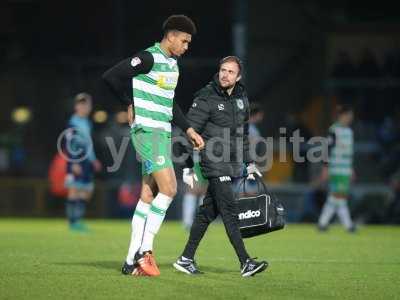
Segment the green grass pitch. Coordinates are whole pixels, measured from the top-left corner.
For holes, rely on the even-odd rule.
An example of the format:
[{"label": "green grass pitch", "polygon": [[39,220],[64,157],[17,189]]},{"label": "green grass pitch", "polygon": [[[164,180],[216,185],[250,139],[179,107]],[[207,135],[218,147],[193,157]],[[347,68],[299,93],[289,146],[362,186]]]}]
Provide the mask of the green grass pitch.
[{"label": "green grass pitch", "polygon": [[289,224],[284,230],[246,240],[246,244],[250,254],[269,261],[270,265],[267,271],[251,278],[240,278],[238,263],[221,224],[212,224],[197,253],[198,265],[206,273],[200,277],[192,277],[175,271],[171,265],[182,250],[188,234],[179,223],[169,222],[164,224],[155,242],[155,253],[162,275],[157,278],[124,276],[120,275],[120,268],[126,254],[130,232],[130,221],[109,221],[97,220],[88,222],[92,232],[85,234],[69,232],[64,220],[53,220],[0,219],[0,299],[230,299],[400,299],[400,227],[372,226],[361,227],[359,233],[352,235],[348,234],[340,227],[333,226],[328,233],[318,233],[313,226]]}]

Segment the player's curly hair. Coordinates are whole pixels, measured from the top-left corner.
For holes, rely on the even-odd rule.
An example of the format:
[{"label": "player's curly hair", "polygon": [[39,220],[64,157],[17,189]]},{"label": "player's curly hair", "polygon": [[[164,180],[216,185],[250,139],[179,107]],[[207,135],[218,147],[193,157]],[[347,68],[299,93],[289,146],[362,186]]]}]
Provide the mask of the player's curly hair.
[{"label": "player's curly hair", "polygon": [[162,26],[162,29],[165,35],[170,31],[176,30],[179,31],[187,33],[191,35],[197,34],[197,30],[195,25],[193,21],[188,17],[184,15],[172,15],[166,19]]}]

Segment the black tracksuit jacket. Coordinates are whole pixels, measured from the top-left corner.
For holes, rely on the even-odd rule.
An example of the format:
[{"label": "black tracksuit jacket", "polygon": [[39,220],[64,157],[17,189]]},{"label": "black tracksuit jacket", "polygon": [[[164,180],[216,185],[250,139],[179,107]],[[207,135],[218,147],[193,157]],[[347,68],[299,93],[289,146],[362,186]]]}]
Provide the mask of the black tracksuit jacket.
[{"label": "black tracksuit jacket", "polygon": [[248,134],[249,106],[248,98],[243,84],[238,81],[230,96],[220,87],[217,74],[211,82],[196,93],[194,101],[187,115],[187,118],[190,124],[204,139],[206,146],[200,153],[200,164],[203,176],[207,178],[212,178],[224,176],[237,177],[241,175],[244,164],[252,161],[250,154]]}]

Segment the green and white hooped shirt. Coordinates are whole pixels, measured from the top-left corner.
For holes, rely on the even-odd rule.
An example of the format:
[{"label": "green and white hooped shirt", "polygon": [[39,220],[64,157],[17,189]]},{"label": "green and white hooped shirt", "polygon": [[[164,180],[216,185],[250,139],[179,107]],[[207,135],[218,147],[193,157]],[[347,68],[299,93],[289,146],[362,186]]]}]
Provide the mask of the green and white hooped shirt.
[{"label": "green and white hooped shirt", "polygon": [[[133,97],[135,112],[135,122],[131,127],[140,127],[148,131],[152,131],[156,129],[171,133],[171,125],[173,105],[175,90],[178,82],[179,74],[179,70],[176,58],[167,56],[160,47],[160,43],[155,43],[155,45],[144,50],[151,54],[153,62],[146,60],[144,68],[151,68],[149,72],[145,74],[140,74],[132,78]],[[142,63],[138,57],[134,57],[131,62],[131,66]]]},{"label": "green and white hooped shirt", "polygon": [[354,145],[353,138],[353,132],[351,128],[343,126],[338,123],[334,123],[329,129],[329,145],[330,149],[329,154],[329,174],[332,176],[352,176],[353,160],[353,149]]}]

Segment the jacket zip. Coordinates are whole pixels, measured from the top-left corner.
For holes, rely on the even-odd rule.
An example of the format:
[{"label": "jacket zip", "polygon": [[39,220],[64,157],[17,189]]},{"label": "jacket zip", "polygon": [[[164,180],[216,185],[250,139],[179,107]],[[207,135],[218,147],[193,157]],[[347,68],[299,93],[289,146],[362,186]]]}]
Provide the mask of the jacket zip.
[{"label": "jacket zip", "polygon": [[229,102],[231,103],[233,114],[233,126],[234,124],[233,129],[234,127],[235,131],[234,135],[236,136],[237,124],[237,115],[236,117],[237,112],[235,108],[236,108],[234,104],[231,96],[229,96]]}]

